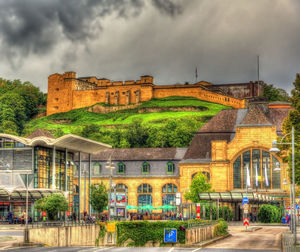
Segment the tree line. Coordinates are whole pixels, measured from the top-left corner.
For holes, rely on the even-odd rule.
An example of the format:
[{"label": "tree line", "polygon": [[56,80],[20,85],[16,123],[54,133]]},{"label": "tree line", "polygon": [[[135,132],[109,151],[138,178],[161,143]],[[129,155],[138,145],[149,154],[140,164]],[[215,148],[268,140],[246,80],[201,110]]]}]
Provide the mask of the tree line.
[{"label": "tree line", "polygon": [[21,135],[24,127],[25,122],[29,121],[32,117],[38,113],[38,107],[41,105],[46,105],[46,96],[40,90],[40,89],[29,82],[23,82],[23,83],[19,80],[15,80],[11,81],[0,78],[0,132],[10,134],[17,135]]}]

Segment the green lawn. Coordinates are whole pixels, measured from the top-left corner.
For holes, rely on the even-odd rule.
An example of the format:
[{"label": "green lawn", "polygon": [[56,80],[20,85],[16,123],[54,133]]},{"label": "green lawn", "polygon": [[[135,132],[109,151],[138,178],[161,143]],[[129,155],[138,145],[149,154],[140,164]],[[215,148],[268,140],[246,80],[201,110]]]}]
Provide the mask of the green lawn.
[{"label": "green lawn", "polygon": [[[24,132],[24,135],[27,135],[39,128],[50,130],[62,129],[64,133],[71,133],[76,131],[85,125],[90,124],[94,124],[102,126],[118,126],[121,128],[131,123],[135,119],[137,118],[141,120],[143,124],[152,125],[156,127],[160,127],[169,119],[175,119],[179,118],[188,120],[192,118],[199,122],[199,127],[210,118],[217,114],[221,110],[230,108],[230,107],[204,101],[198,99],[193,97],[166,97],[168,98],[154,99],[142,103],[139,107],[134,109],[121,110],[117,112],[104,114],[100,114],[86,111],[86,108],[83,108],[63,113],[54,114],[49,116],[35,119],[26,124]],[[170,111],[153,113],[137,113],[138,108],[155,107],[183,107],[185,106],[203,107],[208,109],[207,110],[195,112],[174,112]],[[69,120],[71,123],[60,124],[55,120]]]}]

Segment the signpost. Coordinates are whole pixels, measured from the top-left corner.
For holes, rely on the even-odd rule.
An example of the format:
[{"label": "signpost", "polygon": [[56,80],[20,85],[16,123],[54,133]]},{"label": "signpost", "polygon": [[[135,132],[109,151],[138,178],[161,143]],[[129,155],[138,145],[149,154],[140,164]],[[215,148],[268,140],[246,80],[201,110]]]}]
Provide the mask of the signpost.
[{"label": "signpost", "polygon": [[242,205],[247,204],[249,201],[248,197],[244,197],[243,200]]},{"label": "signpost", "polygon": [[243,218],[243,226],[245,226],[246,228],[247,231],[247,227],[250,226],[249,222],[249,218]]},{"label": "signpost", "polygon": [[164,229],[164,242],[167,243],[176,243],[177,241],[177,229]]}]

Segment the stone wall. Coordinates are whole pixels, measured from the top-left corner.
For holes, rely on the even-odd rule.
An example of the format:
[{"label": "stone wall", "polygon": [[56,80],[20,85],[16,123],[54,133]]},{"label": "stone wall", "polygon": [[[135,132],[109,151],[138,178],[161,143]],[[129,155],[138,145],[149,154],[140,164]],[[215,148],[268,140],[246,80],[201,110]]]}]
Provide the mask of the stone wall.
[{"label": "stone wall", "polygon": [[[50,246],[56,247],[83,246],[95,246],[95,241],[98,236],[100,229],[99,225],[89,225],[85,226],[80,226],[58,227],[51,227],[29,228],[29,242],[40,244],[44,244]],[[107,235],[105,237],[99,240],[99,245],[112,245],[113,241],[112,239],[112,243],[106,243],[109,241]]]},{"label": "stone wall", "polygon": [[[99,225],[89,225],[85,226],[80,226],[58,227],[49,227],[29,228],[29,242],[40,244],[44,244],[48,246],[57,247],[85,246],[95,246],[95,241],[98,236],[100,229]],[[185,243],[189,245],[197,243],[214,238],[213,231],[214,225],[208,225],[210,226],[205,226],[186,229],[186,238]],[[115,245],[115,241],[106,233],[105,237],[99,240],[99,246],[108,246]]]},{"label": "stone wall", "polygon": [[215,237],[213,231],[214,227],[213,225],[209,225],[211,226],[198,227],[186,229],[186,236],[185,243],[186,245],[190,245],[202,242],[203,241],[209,240]]}]

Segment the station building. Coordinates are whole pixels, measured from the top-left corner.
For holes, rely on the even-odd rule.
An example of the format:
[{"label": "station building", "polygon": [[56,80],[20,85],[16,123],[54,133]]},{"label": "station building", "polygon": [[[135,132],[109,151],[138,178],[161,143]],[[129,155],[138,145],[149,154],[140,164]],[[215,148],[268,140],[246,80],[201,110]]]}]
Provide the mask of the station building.
[{"label": "station building", "polygon": [[[235,219],[241,219],[241,205],[243,196],[248,196],[253,210],[256,211],[261,203],[284,199],[289,200],[289,190],[288,165],[284,163],[280,157],[268,151],[272,146],[272,141],[283,135],[282,126],[284,120],[292,108],[286,104],[271,104],[264,102],[252,102],[247,109],[230,109],[221,111],[206,124],[199,129],[188,148],[142,148],[105,150],[95,155],[89,160],[87,155],[82,155],[82,163],[91,167],[91,176],[90,180],[92,184],[98,184],[102,181],[109,186],[109,170],[105,168],[107,160],[111,160],[116,168],[113,172],[112,180],[117,187],[126,189],[128,193],[128,204],[134,206],[150,205],[157,207],[166,204],[174,205],[176,194],[180,196],[183,203],[185,203],[183,193],[188,191],[194,176],[198,173],[204,173],[212,185],[213,193],[201,195],[201,199],[218,201],[230,206],[234,211]],[[88,192],[80,191],[81,198],[86,200],[85,206],[88,206]],[[86,176],[81,181],[81,188],[87,183]],[[75,184],[78,185],[78,180],[75,175]]]}]

